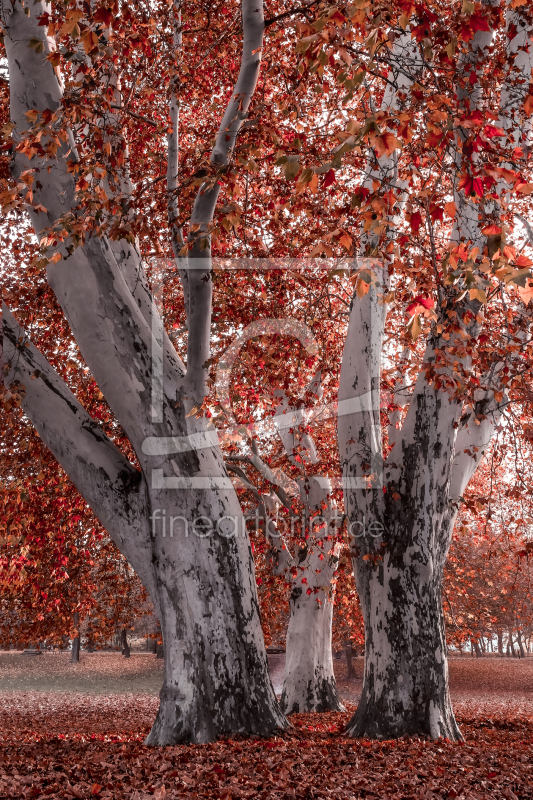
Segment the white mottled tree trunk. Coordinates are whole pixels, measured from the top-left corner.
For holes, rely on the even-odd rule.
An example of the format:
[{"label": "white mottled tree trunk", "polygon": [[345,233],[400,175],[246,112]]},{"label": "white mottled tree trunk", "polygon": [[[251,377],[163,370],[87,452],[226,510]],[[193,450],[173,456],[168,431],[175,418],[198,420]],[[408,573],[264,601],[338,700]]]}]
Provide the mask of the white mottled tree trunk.
[{"label": "white mottled tree trunk", "polygon": [[281,707],[285,714],[311,712],[340,711],[344,710],[339,699],[333,667],[332,645],[332,627],[333,599],[328,592],[321,590],[317,593],[307,594],[306,585],[293,587],[290,598],[290,617],[286,640],[286,662]]},{"label": "white mottled tree trunk", "polygon": [[[204,420],[186,415],[202,395],[209,344],[211,281],[200,280],[211,270],[206,248],[188,288],[189,355],[187,372],[165,333],[148,291],[139,252],[125,242],[113,246],[104,238],[92,238],[72,252],[59,248],[62,259],[47,266],[47,277],[94,378],[128,436],[141,468],[137,470],[112,443],[26,336],[7,307],[3,306],[4,352],[7,386],[17,379],[25,388],[21,405],[38,432],[134,569],[151,595],[162,627],[166,658],[159,713],[146,743],[156,745],[208,741],[235,733],[267,735],[288,724],[278,706],[270,680],[259,616],[253,558],[238,500],[227,473],[216,438]],[[50,8],[40,1],[31,6],[29,17],[18,0],[3,3],[5,41],[10,73],[10,112],[16,141],[28,127],[27,111],[60,110],[61,87],[47,56],[53,46],[37,19]],[[15,175],[32,168],[40,173],[28,212],[37,236],[75,206],[75,182],[66,159],[77,160],[71,141],[58,149],[57,159],[36,155],[30,161],[18,152],[11,165]],[[257,80],[264,23],[260,0],[243,0],[244,50],[236,97],[230,103],[213,159],[218,164],[228,158],[243,117],[234,109],[246,110]],[[207,226],[218,192],[203,191],[194,209],[198,223]],[[153,349],[161,348],[160,375],[153,379]],[[207,516],[213,529],[206,537],[195,521]],[[28,44],[39,38],[45,50],[39,53]],[[176,518],[171,536],[171,517]]]},{"label": "white mottled tree trunk", "polygon": [[453,740],[461,738],[453,713],[449,693],[444,622],[441,603],[442,566],[423,556],[409,529],[400,524],[396,530],[397,545],[378,562],[356,560],[356,579],[365,626],[365,665],[362,697],[356,712],[348,727],[349,735],[382,738],[393,738],[404,735],[425,735],[433,738],[444,737]]},{"label": "white mottled tree trunk", "polygon": [[[286,714],[311,712],[344,711],[339,699],[333,667],[332,640],[332,622],[335,590],[334,579],[338,563],[338,552],[336,524],[339,516],[330,503],[331,484],[328,478],[315,476],[299,480],[300,496],[307,528],[306,547],[301,549],[295,558],[284,559],[282,566],[286,579],[291,585],[290,615],[286,639],[286,658],[281,707]],[[295,464],[317,463],[318,459],[313,439],[300,431],[297,416],[289,411],[286,399],[278,407],[278,430],[289,459]],[[318,375],[307,388],[320,398],[322,392]],[[301,459],[300,463],[295,460],[296,453]],[[289,567],[297,570],[295,576]]]}]

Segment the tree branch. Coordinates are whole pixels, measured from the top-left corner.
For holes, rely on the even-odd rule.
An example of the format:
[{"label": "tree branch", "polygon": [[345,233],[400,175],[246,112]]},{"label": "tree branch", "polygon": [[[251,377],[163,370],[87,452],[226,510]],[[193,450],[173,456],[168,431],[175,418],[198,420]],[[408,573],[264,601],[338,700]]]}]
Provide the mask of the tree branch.
[{"label": "tree branch", "polygon": [[153,580],[149,571],[150,559],[144,551],[149,540],[146,485],[142,477],[90,416],[44,357],[33,345],[4,302],[2,309],[3,337],[4,349],[3,358],[7,368],[5,383],[8,388],[17,379],[24,387],[21,406],[45,444],[53,454],[100,521],[148,587],[152,586]]},{"label": "tree branch", "polygon": [[[187,312],[189,333],[187,355],[187,372],[186,379],[189,393],[196,402],[203,400],[207,391],[207,363],[210,353],[210,337],[212,293],[210,240],[207,232],[212,220],[220,189],[219,181],[204,183],[200,188],[195,201],[191,218],[190,246],[189,299]],[[263,0],[242,0],[243,46],[240,70],[234,90],[221,122],[210,158],[212,164],[222,167],[228,164],[239,131],[244,120],[258,81],[264,32]]]},{"label": "tree branch", "polygon": [[296,14],[306,14],[313,6],[320,2],[320,0],[313,0],[306,5],[280,14],[265,21],[265,28],[266,28],[273,24]]}]

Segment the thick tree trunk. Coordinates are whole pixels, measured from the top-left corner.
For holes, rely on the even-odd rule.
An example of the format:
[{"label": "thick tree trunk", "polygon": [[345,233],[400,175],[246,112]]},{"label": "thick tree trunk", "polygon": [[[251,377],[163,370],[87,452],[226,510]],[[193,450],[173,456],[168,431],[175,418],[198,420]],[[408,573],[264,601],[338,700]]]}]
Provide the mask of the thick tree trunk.
[{"label": "thick tree trunk", "polygon": [[290,599],[290,617],[286,641],[286,657],[284,682],[280,708],[287,714],[309,712],[340,711],[345,710],[339,700],[333,668],[332,639],[332,623],[333,601],[323,590],[309,595],[305,585],[293,588]]},{"label": "thick tree trunk", "polygon": [[452,741],[462,738],[454,717],[449,693],[444,621],[441,602],[442,571],[416,557],[411,559],[408,553],[398,560],[385,553],[377,563],[359,561],[356,580],[365,624],[365,666],[361,701],[347,729],[348,735],[387,739],[407,735],[425,735],[433,738],[446,737]]},{"label": "thick tree trunk", "polygon": [[[165,644],[165,668],[160,710],[147,742],[153,745],[208,741],[227,734],[267,735],[288,725],[277,703],[270,680],[259,616],[253,558],[238,500],[224,466],[218,443],[204,420],[187,415],[202,393],[208,373],[211,286],[209,252],[200,234],[209,226],[220,187],[217,182],[211,191],[205,186],[198,194],[192,220],[201,230],[191,256],[199,255],[198,268],[190,271],[188,314],[188,368],[186,374],[145,287],[142,261],[134,246],[112,247],[106,238],[90,238],[72,252],[63,245],[61,261],[48,263],[47,278],[71,327],[87,365],[125,431],[136,454],[139,468],[132,466],[87,413],[46,360],[31,344],[5,305],[3,315],[8,382],[18,379],[28,388],[22,405],[38,432],[144,583],[156,606]],[[14,141],[28,128],[27,111],[58,111],[63,91],[47,55],[56,47],[37,20],[49,7],[37,1],[28,17],[20,4],[3,3],[5,43],[9,63],[11,119],[15,122]],[[32,167],[40,170],[29,215],[38,239],[50,224],[72,210],[75,200],[75,178],[69,162],[77,160],[72,140],[58,148],[57,157],[44,161],[16,152],[13,167],[15,176]],[[239,78],[220,127],[211,161],[217,164],[227,163],[258,79],[264,26],[261,1],[243,0],[243,57]],[[208,535],[195,524],[206,520],[213,530]],[[161,362],[161,374],[154,378],[154,364]],[[172,536],[171,517],[179,521]],[[44,48],[32,47],[37,38]]]},{"label": "thick tree trunk", "polygon": [[518,628],[517,633],[518,646],[519,650],[519,654],[520,658],[525,658],[525,653],[523,645],[521,632],[520,628]]},{"label": "thick tree trunk", "polygon": [[477,658],[483,657],[482,656],[482,651],[480,647],[480,645],[477,639],[476,638],[472,638],[472,644],[473,652],[475,653],[476,657]]}]

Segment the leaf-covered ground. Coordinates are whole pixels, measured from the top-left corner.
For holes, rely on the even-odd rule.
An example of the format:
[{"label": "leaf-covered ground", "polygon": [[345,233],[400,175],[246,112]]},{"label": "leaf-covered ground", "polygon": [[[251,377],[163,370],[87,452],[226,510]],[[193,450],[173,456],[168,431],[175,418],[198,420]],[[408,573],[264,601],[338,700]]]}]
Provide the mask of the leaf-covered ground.
[{"label": "leaf-covered ground", "polygon": [[[0,797],[63,798],[206,798],[370,798],[533,798],[533,658],[522,662],[507,659],[451,660],[451,669],[456,699],[455,708],[466,742],[462,744],[408,740],[392,742],[353,741],[342,736],[342,728],[355,708],[351,703],[346,714],[299,715],[292,718],[293,729],[287,734],[267,740],[241,739],[206,745],[172,747],[159,750],[144,747],[142,743],[157,710],[157,697],[146,692],[102,694],[70,691],[5,690],[0,692]],[[118,656],[101,655],[81,666],[96,681],[99,663],[104,679],[115,665],[117,685],[125,685],[128,673],[151,665],[156,673],[155,659],[142,666],[141,656],[128,662]],[[55,657],[23,658],[4,654],[21,661],[21,672],[34,673],[35,682],[46,673],[44,661]],[[56,655],[56,669],[69,680],[62,687],[72,686],[75,676],[65,657]],[[0,661],[0,686],[5,686],[6,670]],[[11,660],[11,681],[16,671]]]}]

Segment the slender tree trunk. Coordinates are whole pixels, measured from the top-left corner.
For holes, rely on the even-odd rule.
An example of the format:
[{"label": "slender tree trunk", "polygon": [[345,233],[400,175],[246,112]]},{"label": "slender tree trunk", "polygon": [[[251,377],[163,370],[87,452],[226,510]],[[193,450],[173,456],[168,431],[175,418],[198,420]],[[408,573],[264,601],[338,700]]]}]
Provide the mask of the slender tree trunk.
[{"label": "slender tree trunk", "polygon": [[517,631],[517,636],[519,652],[519,657],[521,658],[525,658],[525,653],[522,641],[522,636],[520,628],[518,628]]},{"label": "slender tree trunk", "polygon": [[513,659],[517,657],[517,654],[515,650],[512,632],[513,631],[509,630],[508,639],[510,651],[512,655]]},{"label": "slender tree trunk", "polygon": [[79,623],[79,612],[74,612],[73,621],[74,627],[77,633],[72,642],[72,652],[71,659],[72,663],[78,663],[80,654],[80,646]]},{"label": "slender tree trunk", "polygon": [[346,640],[343,642],[344,646],[344,652],[346,660],[347,666],[347,677],[349,681],[355,678],[355,669],[354,671],[352,656],[353,654],[351,642],[350,640]]},{"label": "slender tree trunk", "polygon": [[121,628],[121,641],[122,653],[126,658],[130,658],[131,654],[131,650],[127,635],[127,631],[126,628]]}]

